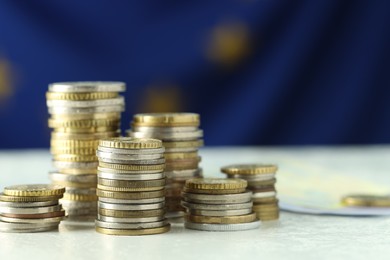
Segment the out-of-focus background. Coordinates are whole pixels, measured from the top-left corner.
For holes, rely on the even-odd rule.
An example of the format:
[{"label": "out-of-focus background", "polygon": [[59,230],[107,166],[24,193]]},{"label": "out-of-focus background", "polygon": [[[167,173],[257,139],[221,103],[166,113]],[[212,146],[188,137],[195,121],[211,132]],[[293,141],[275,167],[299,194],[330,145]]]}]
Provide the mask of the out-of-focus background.
[{"label": "out-of-focus background", "polygon": [[47,86],[50,82],[88,80],[114,80],[127,82],[126,112],[123,116],[122,128],[128,128],[132,114],[139,112],[189,111],[201,113],[206,145],[265,145],[390,143],[390,1],[366,1],[312,0],[300,1],[248,0],[224,1],[30,1],[13,0],[0,2],[0,148],[28,148],[49,146],[48,116],[45,101]]}]

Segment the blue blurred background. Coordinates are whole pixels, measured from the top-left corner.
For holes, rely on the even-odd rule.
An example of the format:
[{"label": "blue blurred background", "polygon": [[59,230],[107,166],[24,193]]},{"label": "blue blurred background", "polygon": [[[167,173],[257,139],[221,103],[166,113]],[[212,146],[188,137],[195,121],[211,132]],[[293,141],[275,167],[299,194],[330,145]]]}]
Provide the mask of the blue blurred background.
[{"label": "blue blurred background", "polygon": [[88,80],[117,80],[127,82],[126,111],[123,116],[122,127],[127,130],[132,115],[137,112],[189,111],[201,113],[206,145],[269,145],[390,143],[390,52],[390,1],[343,1],[337,0],[277,1],[273,0],[197,1],[154,0],[132,1],[30,1],[12,0],[0,2],[0,148],[28,148],[49,146],[48,116],[45,101],[47,86],[50,82]]}]

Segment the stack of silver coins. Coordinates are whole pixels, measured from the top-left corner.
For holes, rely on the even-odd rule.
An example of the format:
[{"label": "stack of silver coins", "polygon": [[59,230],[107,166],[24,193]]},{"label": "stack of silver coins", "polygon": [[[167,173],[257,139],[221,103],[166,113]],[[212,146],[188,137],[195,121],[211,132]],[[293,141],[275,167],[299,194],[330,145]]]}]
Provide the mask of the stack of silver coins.
[{"label": "stack of silver coins", "polygon": [[254,203],[253,209],[259,219],[262,221],[278,220],[279,216],[279,209],[277,195],[275,187],[276,179],[275,177],[278,166],[271,164],[239,164],[237,165],[232,165],[220,168],[223,173],[227,174],[228,178],[238,178],[247,180],[249,189],[254,193],[252,198]]},{"label": "stack of silver coins", "polygon": [[169,231],[170,225],[165,218],[165,199],[164,195],[165,185],[165,179],[164,168],[165,164],[164,153],[164,149],[160,140],[152,139],[142,139],[127,137],[113,138],[100,140],[98,148],[96,152],[99,160],[98,175],[98,188],[97,193],[99,198],[98,205],[98,216],[95,223],[97,232],[105,234],[116,235],[143,235],[163,233]]},{"label": "stack of silver coins", "polygon": [[238,231],[258,228],[260,224],[256,217],[256,215],[252,210],[252,193],[246,190],[247,184],[246,180],[233,179],[218,179],[206,178],[204,179],[191,179],[186,181],[183,197],[182,205],[186,208],[185,225],[186,228],[204,231]]},{"label": "stack of silver coins", "polygon": [[66,192],[61,202],[69,218],[84,216],[96,216],[97,210],[97,201],[96,190],[97,180],[96,169],[98,164],[96,154],[99,139],[103,138],[119,136],[121,113],[124,109],[124,98],[118,93],[125,91],[125,84],[121,82],[65,82],[49,84],[49,90],[46,94],[48,110],[51,116],[48,122],[53,131],[51,137],[51,150],[55,170],[49,174],[52,183],[66,186]]},{"label": "stack of silver coins", "polygon": [[181,193],[186,180],[195,177],[202,177],[202,169],[198,167],[201,158],[198,154],[199,147],[203,146],[203,131],[198,128],[200,124],[200,119],[199,114],[191,113],[154,113],[150,114],[138,114],[134,115],[128,135],[132,137],[143,138],[154,138],[162,140],[165,151],[166,166],[165,173],[167,178],[166,193],[167,217],[179,217],[183,215],[184,209],[180,204],[181,198]]},{"label": "stack of silver coins", "polygon": [[0,193],[0,232],[18,232],[22,233],[27,232],[42,232],[57,229],[61,221],[65,217],[65,212],[59,202],[65,190],[63,187],[55,185],[18,185],[7,187],[5,188],[4,193]]}]

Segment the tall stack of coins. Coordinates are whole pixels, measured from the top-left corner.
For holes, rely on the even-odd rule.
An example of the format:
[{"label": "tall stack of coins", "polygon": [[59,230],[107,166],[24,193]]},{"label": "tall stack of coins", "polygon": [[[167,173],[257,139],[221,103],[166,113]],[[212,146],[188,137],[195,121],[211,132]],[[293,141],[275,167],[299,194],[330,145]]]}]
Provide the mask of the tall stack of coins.
[{"label": "tall stack of coins", "polygon": [[170,225],[165,218],[165,192],[165,179],[164,168],[165,164],[164,153],[164,149],[160,140],[152,139],[142,139],[127,137],[118,137],[120,138],[103,139],[99,143],[97,154],[99,160],[98,175],[98,188],[97,192],[99,199],[98,204],[99,212],[96,222],[96,230],[100,233],[114,235],[143,235],[163,233],[169,231]]},{"label": "tall stack of coins", "polygon": [[253,209],[256,213],[258,218],[262,221],[275,220],[279,218],[279,211],[278,200],[276,197],[276,191],[275,186],[276,180],[275,176],[277,169],[277,165],[265,164],[242,164],[238,165],[232,165],[221,168],[221,171],[226,174],[227,174],[228,178],[237,178],[244,179],[248,181],[248,188],[254,193],[252,198],[254,203]]},{"label": "tall stack of coins", "polygon": [[195,177],[202,177],[202,169],[198,167],[201,158],[198,154],[199,147],[203,146],[203,131],[198,128],[200,124],[200,118],[199,114],[191,113],[154,113],[150,114],[138,114],[134,115],[131,125],[131,130],[127,131],[129,136],[140,138],[154,138],[162,140],[165,151],[166,166],[165,173],[167,178],[166,193],[167,216],[171,217],[182,216],[184,210],[180,205],[182,189],[186,180]]},{"label": "tall stack of coins", "polygon": [[59,202],[59,200],[63,195],[65,188],[57,185],[48,185],[41,184],[37,185],[19,185],[7,187],[5,188],[4,193],[0,193],[0,232],[18,232],[22,233],[26,232],[42,232],[57,229],[61,221],[65,215],[65,212]]},{"label": "tall stack of coins", "polygon": [[234,179],[224,179],[207,178],[203,179],[191,179],[186,181],[183,196],[182,206],[186,208],[187,213],[186,215],[185,228],[207,231],[238,231],[258,228],[260,224],[256,217],[256,214],[252,212],[252,208],[253,204],[251,199],[252,193],[246,190],[247,184],[246,180]]},{"label": "tall stack of coins", "polygon": [[65,82],[49,84],[49,90],[46,94],[48,110],[51,116],[48,123],[53,130],[51,137],[51,152],[53,156],[53,163],[56,170],[49,174],[52,183],[66,186],[66,192],[61,202],[67,213],[70,217],[87,216],[96,216],[97,206],[96,186],[97,182],[96,168],[98,164],[96,154],[96,149],[98,145],[98,140],[103,138],[119,136],[121,113],[124,109],[124,99],[118,93],[125,91],[125,84],[121,82]]}]

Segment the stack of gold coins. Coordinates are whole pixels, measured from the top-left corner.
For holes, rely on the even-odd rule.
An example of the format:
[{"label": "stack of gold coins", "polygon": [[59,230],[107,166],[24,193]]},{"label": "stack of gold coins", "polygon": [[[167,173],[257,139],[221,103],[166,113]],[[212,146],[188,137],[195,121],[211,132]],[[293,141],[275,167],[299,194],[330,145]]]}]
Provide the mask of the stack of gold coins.
[{"label": "stack of gold coins", "polygon": [[203,179],[191,179],[186,181],[183,196],[182,206],[186,208],[187,213],[185,223],[185,228],[207,231],[238,231],[258,228],[260,223],[257,219],[255,214],[252,210],[252,192],[246,190],[247,185],[247,181],[239,179],[224,179],[207,178]]},{"label": "stack of gold coins", "polygon": [[59,200],[63,195],[65,188],[57,185],[52,185],[39,184],[35,185],[19,185],[7,187],[4,189],[4,193],[0,193],[0,232],[42,232],[57,229],[61,221],[65,217],[65,212],[59,202]]},{"label": "stack of gold coins", "polygon": [[167,178],[166,195],[167,217],[182,217],[184,209],[180,205],[182,189],[186,180],[195,177],[202,177],[202,169],[198,167],[201,158],[198,154],[198,150],[203,144],[203,131],[198,128],[200,124],[200,118],[199,114],[191,113],[154,113],[150,114],[138,114],[134,115],[131,125],[131,130],[127,131],[129,136],[140,138],[154,138],[162,140],[165,151],[166,166],[165,173]]},{"label": "stack of gold coins", "polygon": [[275,176],[277,169],[277,165],[267,164],[241,164],[237,165],[232,165],[220,168],[223,173],[227,174],[228,178],[238,178],[248,180],[248,187],[253,193],[253,200],[254,204],[253,209],[256,213],[258,218],[262,221],[275,220],[279,218],[279,209],[275,186],[276,180]]},{"label": "stack of gold coins", "polygon": [[52,183],[66,186],[66,192],[61,202],[69,217],[90,216],[96,216],[97,208],[97,198],[96,193],[97,177],[96,172],[97,164],[96,149],[98,145],[98,140],[103,138],[119,136],[121,113],[124,109],[124,98],[118,93],[125,91],[125,84],[121,82],[65,82],[49,84],[49,90],[46,94],[48,110],[51,116],[48,123],[53,130],[51,137],[51,152],[53,156],[53,163],[56,170],[49,174]]},{"label": "stack of gold coins", "polygon": [[99,198],[98,205],[98,216],[95,222],[97,231],[104,234],[117,235],[146,235],[163,233],[169,231],[170,225],[165,218],[165,179],[164,168],[165,164],[164,153],[164,149],[160,140],[154,139],[142,139],[127,137],[121,137],[100,140],[97,152],[99,161],[98,174],[98,188],[97,193]]}]

